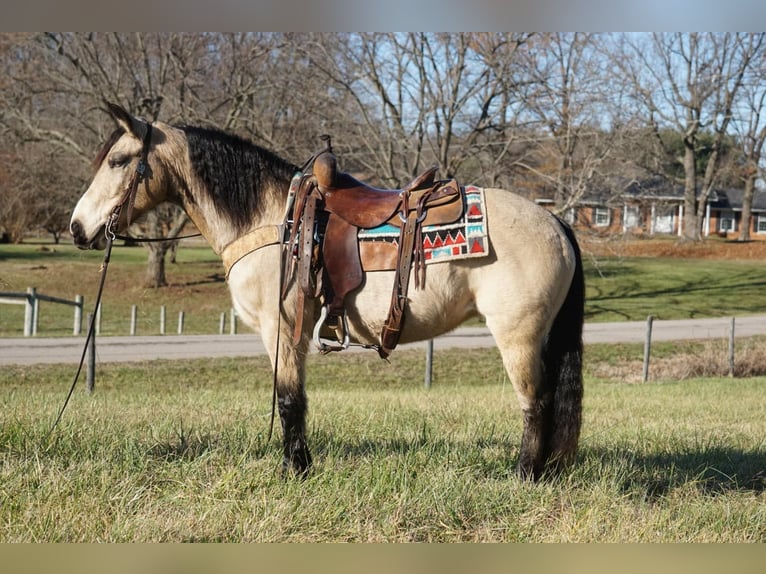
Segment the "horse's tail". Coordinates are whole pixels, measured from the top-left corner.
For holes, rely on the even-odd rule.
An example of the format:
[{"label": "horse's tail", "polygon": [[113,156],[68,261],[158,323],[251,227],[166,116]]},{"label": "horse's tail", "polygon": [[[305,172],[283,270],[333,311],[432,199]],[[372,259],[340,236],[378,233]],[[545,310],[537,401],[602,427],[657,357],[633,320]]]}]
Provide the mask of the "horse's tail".
[{"label": "horse's tail", "polygon": [[574,233],[569,225],[558,219],[574,251],[576,264],[574,274],[567,295],[563,304],[555,318],[544,349],[544,368],[548,387],[553,393],[552,427],[547,442],[547,457],[555,466],[564,466],[572,462],[576,453],[580,433],[583,390],[582,365],[583,349],[582,339],[584,316],[585,285],[581,252]]}]

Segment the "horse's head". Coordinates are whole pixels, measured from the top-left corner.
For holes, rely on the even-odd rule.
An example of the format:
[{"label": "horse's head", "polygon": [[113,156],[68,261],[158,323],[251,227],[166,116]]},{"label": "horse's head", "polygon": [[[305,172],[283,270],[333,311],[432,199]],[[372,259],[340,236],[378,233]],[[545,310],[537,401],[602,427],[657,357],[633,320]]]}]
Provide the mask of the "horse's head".
[{"label": "horse's head", "polygon": [[152,168],[156,163],[152,157],[152,150],[162,136],[161,132],[142,119],[134,117],[117,104],[108,104],[110,111],[118,126],[112,137],[104,145],[96,160],[96,172],[89,187],[77,203],[71,218],[70,229],[75,245],[82,249],[103,249],[106,242],[105,228],[109,225],[111,232],[120,233],[138,216],[150,210],[165,199]]}]

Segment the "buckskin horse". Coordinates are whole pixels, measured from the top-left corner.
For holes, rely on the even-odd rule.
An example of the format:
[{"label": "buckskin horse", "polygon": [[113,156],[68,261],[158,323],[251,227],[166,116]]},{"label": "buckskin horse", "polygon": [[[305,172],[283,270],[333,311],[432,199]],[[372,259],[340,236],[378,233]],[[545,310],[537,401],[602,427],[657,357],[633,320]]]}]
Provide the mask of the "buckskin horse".
[{"label": "buckskin horse", "polygon": [[[290,218],[299,200],[305,204],[306,196],[295,195],[296,166],[265,149],[221,130],[144,121],[112,103],[108,108],[117,126],[94,160],[94,178],[74,209],[69,227],[76,246],[83,249],[104,249],[112,235],[126,229],[132,220],[166,201],[181,205],[215,252],[222,256],[235,311],[249,327],[260,332],[274,370],[275,395],[283,433],[283,472],[304,475],[312,462],[306,438],[305,360],[313,340],[322,342],[314,327],[328,306],[314,293],[316,277],[307,290],[296,272],[286,280],[286,244],[294,240],[292,249],[310,254],[329,241],[331,223],[325,220],[326,238],[304,223],[305,233],[290,233],[300,223]],[[394,344],[426,340],[450,331],[470,317],[483,317],[496,343],[523,413],[524,425],[516,471],[521,478],[537,480],[546,472],[555,472],[570,464],[575,456],[581,428],[584,283],[581,253],[571,227],[538,205],[508,190],[471,188],[482,198],[477,207],[484,217],[483,256],[428,261],[427,271],[416,288],[405,289],[410,277],[424,272],[411,260],[397,295],[391,291],[398,272],[385,265],[376,270],[364,261],[352,263],[355,279],[343,295],[341,328],[344,345],[359,344],[378,349],[383,356],[381,336],[398,297],[405,303]],[[310,175],[321,200],[314,212],[323,214],[336,181],[349,181],[362,198],[356,206],[336,208],[346,244],[340,252],[356,254],[361,224],[345,222],[349,214],[381,213],[407,228],[408,210],[401,207],[402,190],[375,190],[340,172],[331,174],[324,188]],[[426,173],[408,188],[430,188],[429,196],[445,195],[431,173]],[[346,264],[325,252],[323,266],[340,268],[343,276]],[[419,202],[416,222],[428,214],[429,202]],[[419,241],[428,232],[425,227],[416,234]],[[311,274],[314,263],[303,261]],[[467,194],[459,195],[464,208]],[[411,253],[423,250],[416,243]]]}]

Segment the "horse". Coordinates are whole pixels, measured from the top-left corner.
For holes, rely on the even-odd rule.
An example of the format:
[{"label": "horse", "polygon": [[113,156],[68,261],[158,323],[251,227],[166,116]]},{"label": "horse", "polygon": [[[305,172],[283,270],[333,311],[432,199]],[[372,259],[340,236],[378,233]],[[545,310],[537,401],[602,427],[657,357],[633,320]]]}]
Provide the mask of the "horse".
[{"label": "horse", "polygon": [[[306,435],[306,358],[310,350],[311,328],[320,311],[317,301],[308,298],[303,307],[303,327],[296,340],[293,331],[297,318],[297,289],[294,285],[281,294],[279,277],[283,241],[280,231],[291,181],[298,167],[277,154],[236,135],[213,128],[145,121],[115,104],[107,104],[117,127],[95,157],[92,181],[75,206],[69,227],[75,245],[82,249],[105,249],[108,235],[124,231],[133,220],[165,201],[180,205],[216,253],[225,257],[230,245],[250,239],[253,244],[233,261],[226,261],[228,285],[234,309],[246,325],[260,333],[274,372],[274,390],[282,433],[282,474],[305,476],[313,463]],[[458,259],[430,264],[425,284],[408,293],[406,316],[399,342],[425,341],[451,331],[471,317],[483,318],[497,345],[523,415],[523,429],[516,467],[517,476],[530,481],[571,466],[575,458],[581,429],[583,386],[582,373],[584,302],[584,278],[581,251],[571,227],[543,207],[509,190],[484,188],[488,233],[488,253],[483,257]],[[349,294],[345,303],[350,341],[374,347],[386,315],[394,271],[367,271],[361,286]]]}]

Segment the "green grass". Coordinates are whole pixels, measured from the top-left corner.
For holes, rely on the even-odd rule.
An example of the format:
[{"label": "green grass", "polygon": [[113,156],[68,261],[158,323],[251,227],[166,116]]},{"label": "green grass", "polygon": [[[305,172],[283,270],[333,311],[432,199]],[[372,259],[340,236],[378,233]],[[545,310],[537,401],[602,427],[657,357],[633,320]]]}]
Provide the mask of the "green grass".
[{"label": "green grass", "polygon": [[[596,260],[586,256],[586,320],[591,321],[645,320],[650,314],[660,319],[736,316],[766,313],[766,268],[762,261],[641,258],[600,258]],[[209,248],[193,242],[187,242],[178,250],[178,264],[166,266],[170,287],[159,289],[147,289],[142,286],[147,252],[141,247],[127,248],[119,246],[114,249],[104,296],[102,333],[106,335],[124,335],[129,333],[131,305],[138,305],[138,334],[159,334],[160,306],[165,305],[167,312],[166,332],[175,333],[179,311],[185,312],[185,332],[191,334],[218,333],[220,314],[229,310],[231,305],[220,261]],[[91,309],[97,289],[102,252],[82,252],[70,245],[25,244],[21,245],[0,245],[0,291],[24,292],[31,285],[41,293],[71,299],[77,294],[85,295],[85,309]],[[39,332],[40,336],[59,336],[72,334],[72,307],[42,302],[41,306]],[[24,310],[22,305],[0,305],[0,337],[22,336]]]},{"label": "green grass", "polygon": [[[46,436],[72,375],[70,366],[5,367],[0,374],[0,394],[4,406],[0,428],[0,542],[33,541],[629,541],[766,542],[766,377],[736,380],[714,378],[632,385],[587,375],[581,450],[575,467],[561,477],[535,485],[518,481],[512,474],[520,440],[521,416],[496,350],[437,352],[432,390],[422,389],[422,353],[397,351],[390,365],[367,353],[309,359],[309,439],[316,465],[308,480],[280,480],[280,439],[267,440],[270,400],[270,375],[266,358],[100,365],[94,395],[78,389],[61,425],[50,438]],[[588,373],[597,362],[634,353],[633,349],[598,346],[588,348]]]},{"label": "green grass", "polygon": [[[102,335],[127,335],[130,331],[131,304],[138,307],[138,335],[160,334],[160,307],[166,306],[166,333],[176,333],[179,312],[184,311],[184,332],[189,334],[218,333],[221,313],[227,312],[227,330],[231,304],[220,261],[209,247],[193,243],[179,249],[176,264],[168,263],[166,269],[169,286],[160,290],[143,287],[147,253],[143,247],[115,247],[109,265],[102,305]],[[92,312],[98,285],[103,252],[81,251],[70,245],[37,244],[33,245],[0,245],[0,291],[25,292],[28,286],[36,287],[39,293],[71,300],[79,293],[85,297],[85,314]],[[38,336],[64,336],[72,334],[73,307],[41,301]],[[24,309],[22,305],[0,305],[0,336],[23,336]]]},{"label": "green grass", "polygon": [[659,319],[686,319],[704,317],[719,317],[766,313],[766,266],[763,261],[732,260],[728,261],[696,259],[666,258],[603,258],[595,264],[586,258],[586,321],[625,321],[644,320],[649,314]]}]

